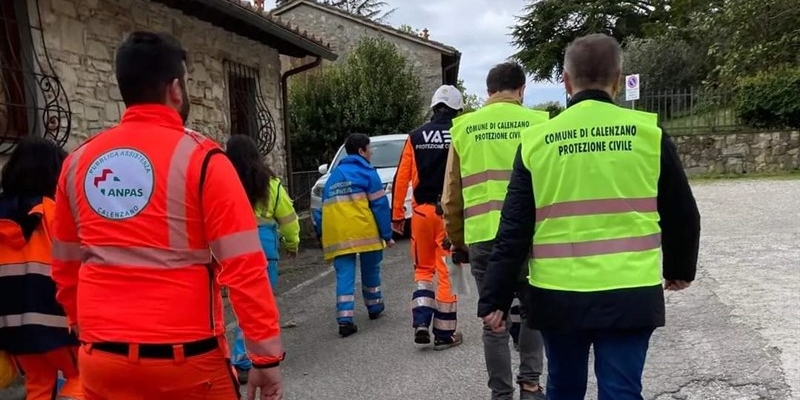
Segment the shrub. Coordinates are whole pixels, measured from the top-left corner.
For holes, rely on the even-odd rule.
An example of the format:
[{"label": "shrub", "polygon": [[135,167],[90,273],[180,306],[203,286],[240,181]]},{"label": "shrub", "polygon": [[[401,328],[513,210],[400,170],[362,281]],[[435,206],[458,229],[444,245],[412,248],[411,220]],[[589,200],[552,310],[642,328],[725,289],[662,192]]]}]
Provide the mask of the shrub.
[{"label": "shrub", "polygon": [[397,133],[407,133],[420,125],[427,111],[425,102],[420,92],[420,81],[407,61],[390,42],[382,39],[365,38],[341,64],[335,64],[305,75],[293,83],[289,93],[289,122],[292,134],[293,166],[296,170],[316,169],[319,164],[329,162],[348,134],[358,132],[372,136]]},{"label": "shrub", "polygon": [[545,111],[549,112],[551,118],[553,118],[562,112],[564,109],[560,102],[554,101],[547,102],[535,105],[530,108],[537,110]]},{"label": "shrub", "polygon": [[738,79],[736,87],[736,100],[735,104],[737,116],[747,125],[756,128],[800,128],[800,67],[788,67],[769,71],[763,71],[751,76]]}]

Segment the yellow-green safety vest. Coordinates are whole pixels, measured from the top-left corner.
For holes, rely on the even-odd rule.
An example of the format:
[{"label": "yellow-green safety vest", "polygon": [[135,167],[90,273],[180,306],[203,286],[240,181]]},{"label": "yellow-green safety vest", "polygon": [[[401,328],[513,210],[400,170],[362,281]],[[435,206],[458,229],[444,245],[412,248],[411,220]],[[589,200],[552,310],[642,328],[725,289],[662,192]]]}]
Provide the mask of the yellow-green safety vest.
[{"label": "yellow-green safety vest", "polygon": [[532,286],[546,289],[579,292],[590,292],[661,285],[661,234],[657,204],[662,134],[656,115],[622,108],[610,103],[586,99],[568,108],[554,119],[530,129],[522,135],[522,156],[524,164],[531,172],[536,206],[536,222],[529,266],[529,281]]},{"label": "yellow-green safety vest", "polygon": [[450,131],[452,144],[460,160],[462,194],[464,203],[464,239],[466,244],[489,241],[495,238],[500,220],[500,215],[513,165],[513,161],[519,144],[522,131],[549,119],[549,113],[545,111],[533,110],[514,103],[499,102],[485,106],[474,112],[456,118]]}]

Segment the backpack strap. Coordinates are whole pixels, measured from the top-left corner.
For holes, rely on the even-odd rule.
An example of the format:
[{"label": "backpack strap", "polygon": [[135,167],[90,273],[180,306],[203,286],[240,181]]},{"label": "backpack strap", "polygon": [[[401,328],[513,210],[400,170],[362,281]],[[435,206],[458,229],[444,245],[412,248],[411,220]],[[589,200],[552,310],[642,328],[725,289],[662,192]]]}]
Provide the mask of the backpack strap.
[{"label": "backpack strap", "polygon": [[211,157],[212,157],[216,154],[224,154],[223,150],[219,148],[215,148],[206,153],[202,163],[200,174],[199,183],[199,198],[202,202],[203,188],[207,173],[207,169],[210,162]]}]

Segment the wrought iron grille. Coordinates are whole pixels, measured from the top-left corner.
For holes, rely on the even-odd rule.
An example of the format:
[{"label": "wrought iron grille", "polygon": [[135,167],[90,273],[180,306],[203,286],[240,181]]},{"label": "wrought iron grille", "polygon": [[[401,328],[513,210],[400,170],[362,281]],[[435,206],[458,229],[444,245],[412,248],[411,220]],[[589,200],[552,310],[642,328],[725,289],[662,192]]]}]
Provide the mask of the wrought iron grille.
[{"label": "wrought iron grille", "polygon": [[[0,5],[0,154],[10,152],[21,138],[30,135],[42,135],[53,140],[61,146],[66,144],[71,128],[72,114],[67,96],[61,83],[55,73],[49,57],[42,33],[42,24],[38,0],[34,1],[38,26],[29,23],[28,9],[26,0],[1,0]],[[34,48],[34,35],[41,48],[37,53]]]},{"label": "wrought iron grille", "polygon": [[266,155],[274,148],[276,141],[276,130],[274,120],[260,91],[259,70],[241,64],[226,60],[224,66],[227,77],[230,109],[231,134],[241,134],[248,135],[256,141],[262,154]]}]

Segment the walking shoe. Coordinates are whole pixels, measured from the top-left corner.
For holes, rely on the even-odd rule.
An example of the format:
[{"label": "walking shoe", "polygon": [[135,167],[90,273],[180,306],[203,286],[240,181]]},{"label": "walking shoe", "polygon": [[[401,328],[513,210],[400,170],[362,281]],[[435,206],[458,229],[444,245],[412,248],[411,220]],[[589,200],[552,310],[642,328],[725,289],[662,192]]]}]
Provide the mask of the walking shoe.
[{"label": "walking shoe", "polygon": [[427,327],[415,327],[414,342],[417,344],[430,344],[431,340],[429,331]]},{"label": "walking shoe", "polygon": [[384,307],[382,307],[380,311],[368,313],[370,321],[371,320],[375,320],[381,317],[382,314],[385,309],[385,305]]},{"label": "walking shoe", "polygon": [[448,339],[442,339],[436,338],[434,342],[434,350],[439,351],[448,349],[459,345],[463,343],[463,337],[460,332],[456,332]]},{"label": "walking shoe", "polygon": [[546,397],[541,386],[537,386],[537,389],[534,391],[524,390],[520,387],[520,400],[546,400]]},{"label": "walking shoe", "polygon": [[351,322],[347,323],[340,323],[339,326],[339,335],[343,338],[351,335],[357,332],[358,330],[357,326],[354,323]]},{"label": "walking shoe", "polygon": [[238,367],[234,367],[236,371],[237,377],[238,382],[243,385],[247,384],[248,380],[248,376],[249,370],[242,369]]}]

